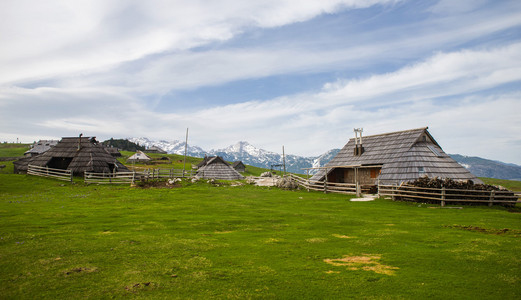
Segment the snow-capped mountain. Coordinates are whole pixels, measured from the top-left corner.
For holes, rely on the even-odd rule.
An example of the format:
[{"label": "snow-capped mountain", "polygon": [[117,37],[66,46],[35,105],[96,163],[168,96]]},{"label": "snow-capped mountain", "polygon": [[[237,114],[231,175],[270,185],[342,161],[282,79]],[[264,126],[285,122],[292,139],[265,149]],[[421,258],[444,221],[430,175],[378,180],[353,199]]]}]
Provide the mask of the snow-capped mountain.
[{"label": "snow-capped mountain", "polygon": [[[242,141],[223,149],[211,150],[208,155],[217,155],[222,157],[228,161],[241,161],[246,164],[266,168],[270,168],[274,165],[279,165],[283,163],[282,154],[277,153],[257,148],[245,141]],[[310,168],[312,163],[313,158],[297,156],[295,155],[286,155],[286,170],[290,172],[299,173],[306,173],[302,168]],[[275,167],[272,167],[280,171],[281,167]]]},{"label": "snow-capped mountain", "polygon": [[[244,141],[241,141],[226,148],[206,151],[197,146],[192,146],[188,145],[187,152],[187,156],[199,157],[219,155],[228,161],[241,161],[245,164],[269,169],[274,165],[278,165],[282,164],[282,154],[277,153],[258,148]],[[288,154],[286,156],[286,170],[289,172],[305,174],[307,172],[302,168],[310,168],[314,166],[319,166],[326,163],[335,155],[330,153],[337,149],[326,152],[327,153],[318,157],[305,157]],[[178,154],[183,155],[185,143],[177,140],[171,141],[154,141],[144,137],[127,139],[132,142],[148,148],[156,146],[171,154]],[[274,169],[282,170],[282,167],[274,167]]]},{"label": "snow-capped mountain", "polygon": [[[185,142],[176,140],[172,141],[167,141],[163,140],[157,141],[152,141],[145,137],[141,137],[139,138],[126,138],[132,142],[138,144],[147,148],[154,146],[156,146],[171,154],[176,154],[183,155],[185,148]],[[190,146],[188,143],[187,151],[187,155],[195,157],[204,157],[206,152],[201,148],[197,146]]]}]

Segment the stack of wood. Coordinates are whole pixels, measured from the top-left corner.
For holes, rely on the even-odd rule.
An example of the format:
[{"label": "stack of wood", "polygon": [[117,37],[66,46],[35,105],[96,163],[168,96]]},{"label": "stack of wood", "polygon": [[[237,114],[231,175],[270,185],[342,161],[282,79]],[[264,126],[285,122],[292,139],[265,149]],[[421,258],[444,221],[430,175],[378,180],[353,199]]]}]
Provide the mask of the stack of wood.
[{"label": "stack of wood", "polygon": [[476,184],[471,180],[462,181],[458,180],[454,180],[449,178],[442,179],[438,177],[434,178],[430,178],[426,176],[423,176],[416,180],[408,183],[407,185],[412,186],[428,188],[440,188],[444,187],[447,189],[475,190],[490,191],[494,190],[496,191],[503,190],[507,190],[496,186],[485,184]]},{"label": "stack of wood", "polygon": [[[476,205],[483,204],[487,205],[487,201],[491,196],[494,201],[512,201],[515,196],[513,192],[501,187],[485,184],[474,184],[474,182],[470,180],[462,181],[454,180],[449,178],[443,179],[437,177],[435,178],[431,178],[424,176],[414,181],[408,182],[405,186],[433,189],[440,189],[444,188],[445,199],[449,199],[456,200],[460,199],[465,200],[460,202],[449,202],[452,204],[472,204]],[[506,203],[497,203],[498,205],[511,206],[516,204]],[[471,202],[467,200],[477,200],[482,202]],[[438,201],[432,201],[432,203],[436,203]]]}]

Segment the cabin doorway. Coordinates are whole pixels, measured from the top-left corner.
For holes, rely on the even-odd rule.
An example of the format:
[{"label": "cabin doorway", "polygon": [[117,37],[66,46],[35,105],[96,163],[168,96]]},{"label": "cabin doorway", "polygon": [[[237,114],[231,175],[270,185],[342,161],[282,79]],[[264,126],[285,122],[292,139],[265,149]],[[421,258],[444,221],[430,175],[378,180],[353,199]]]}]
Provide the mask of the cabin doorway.
[{"label": "cabin doorway", "polygon": [[53,157],[47,164],[48,167],[50,168],[66,170],[71,162],[73,158],[65,157]]}]

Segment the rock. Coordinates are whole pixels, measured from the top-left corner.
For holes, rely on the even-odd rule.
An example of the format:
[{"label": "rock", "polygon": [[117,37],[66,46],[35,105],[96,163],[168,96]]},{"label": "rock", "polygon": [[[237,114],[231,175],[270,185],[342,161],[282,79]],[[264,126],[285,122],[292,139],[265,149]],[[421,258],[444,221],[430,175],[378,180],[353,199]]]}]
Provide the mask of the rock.
[{"label": "rock", "polygon": [[271,177],[274,175],[270,172],[265,172],[261,174],[260,177]]},{"label": "rock", "polygon": [[7,166],[5,165],[0,165],[0,169],[5,168]]},{"label": "rock", "polygon": [[298,188],[298,184],[294,181],[292,180],[288,177],[284,177],[278,181],[277,182],[276,186],[283,189],[293,190]]}]

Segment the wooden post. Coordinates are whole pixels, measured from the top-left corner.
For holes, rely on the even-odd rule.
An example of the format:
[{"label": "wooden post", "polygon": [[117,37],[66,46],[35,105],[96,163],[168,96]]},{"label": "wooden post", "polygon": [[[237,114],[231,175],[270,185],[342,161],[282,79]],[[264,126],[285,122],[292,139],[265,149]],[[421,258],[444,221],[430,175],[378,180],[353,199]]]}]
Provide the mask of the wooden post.
[{"label": "wooden post", "polygon": [[444,207],[445,205],[446,193],[445,188],[443,185],[441,192],[441,207]]},{"label": "wooden post", "polygon": [[285,159],[284,145],[283,147],[282,145],[283,157],[283,171],[284,169],[283,176],[284,176],[286,172]]},{"label": "wooden post", "polygon": [[186,159],[187,151],[188,132],[188,127],[186,131],[185,147],[183,163],[183,169],[182,178],[184,178],[185,172]]},{"label": "wooden post", "polygon": [[493,189],[490,194],[490,196],[488,206],[491,207],[492,207],[494,198],[495,196],[495,192]]},{"label": "wooden post", "polygon": [[391,188],[391,198],[394,202],[395,198],[395,190],[396,186],[394,185],[392,185]]},{"label": "wooden post", "polygon": [[355,180],[356,186],[355,184],[356,192],[356,196],[358,197],[362,196],[360,194],[360,186],[359,181],[358,168],[355,167]]},{"label": "wooden post", "polygon": [[327,177],[328,173],[328,169],[326,167],[325,171],[324,186],[324,193],[327,193],[327,187],[328,175]]}]

